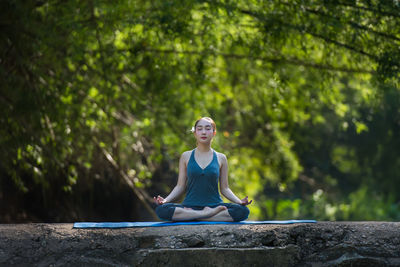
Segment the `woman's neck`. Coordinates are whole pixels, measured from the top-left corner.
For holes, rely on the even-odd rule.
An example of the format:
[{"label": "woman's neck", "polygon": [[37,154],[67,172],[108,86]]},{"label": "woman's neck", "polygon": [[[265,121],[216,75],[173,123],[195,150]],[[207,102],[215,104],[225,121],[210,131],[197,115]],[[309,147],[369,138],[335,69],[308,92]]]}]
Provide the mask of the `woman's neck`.
[{"label": "woman's neck", "polygon": [[211,143],[209,144],[203,144],[199,143],[198,145],[197,143],[197,151],[205,153],[205,152],[209,152],[211,149]]}]

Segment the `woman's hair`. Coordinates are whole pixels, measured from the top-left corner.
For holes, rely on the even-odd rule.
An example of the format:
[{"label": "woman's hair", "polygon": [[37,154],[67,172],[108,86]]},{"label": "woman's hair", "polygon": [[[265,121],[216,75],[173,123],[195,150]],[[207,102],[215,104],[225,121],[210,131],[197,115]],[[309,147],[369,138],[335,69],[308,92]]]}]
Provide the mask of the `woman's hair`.
[{"label": "woman's hair", "polygon": [[216,132],[217,128],[216,129],[216,125],[214,121],[214,120],[209,117],[203,117],[199,119],[195,122],[193,129],[192,127],[192,132],[194,132],[199,121],[201,120],[205,120],[211,123],[212,127],[213,127],[213,131]]}]

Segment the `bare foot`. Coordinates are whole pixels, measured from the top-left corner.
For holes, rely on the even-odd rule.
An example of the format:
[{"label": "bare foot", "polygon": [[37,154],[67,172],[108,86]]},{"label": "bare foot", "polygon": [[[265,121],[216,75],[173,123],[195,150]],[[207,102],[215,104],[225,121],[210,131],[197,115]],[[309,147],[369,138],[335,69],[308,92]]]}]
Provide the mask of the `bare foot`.
[{"label": "bare foot", "polygon": [[227,207],[223,206],[218,206],[214,208],[208,207],[206,207],[202,210],[201,211],[203,216],[202,217],[203,219],[206,218],[212,217],[219,213],[220,212],[227,209]]}]

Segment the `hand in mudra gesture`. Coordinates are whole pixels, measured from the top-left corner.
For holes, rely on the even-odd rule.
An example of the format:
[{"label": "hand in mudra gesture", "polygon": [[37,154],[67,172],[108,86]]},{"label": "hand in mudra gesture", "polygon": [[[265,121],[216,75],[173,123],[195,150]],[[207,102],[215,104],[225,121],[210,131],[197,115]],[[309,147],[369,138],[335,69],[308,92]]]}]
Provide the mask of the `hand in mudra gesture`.
[{"label": "hand in mudra gesture", "polygon": [[244,206],[251,204],[253,200],[250,200],[249,202],[248,197],[247,195],[245,198],[241,199],[241,205],[245,205]]},{"label": "hand in mudra gesture", "polygon": [[153,197],[154,200],[157,205],[161,205],[165,203],[166,203],[166,201],[163,197],[159,196],[155,197]]}]

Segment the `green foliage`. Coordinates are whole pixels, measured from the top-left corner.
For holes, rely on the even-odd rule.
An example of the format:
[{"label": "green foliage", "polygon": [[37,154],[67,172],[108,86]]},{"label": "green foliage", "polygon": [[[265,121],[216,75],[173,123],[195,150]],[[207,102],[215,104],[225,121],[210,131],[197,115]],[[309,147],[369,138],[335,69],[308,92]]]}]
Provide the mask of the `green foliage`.
[{"label": "green foliage", "polygon": [[306,218],[349,220],[376,219],[395,220],[399,218],[400,184],[397,172],[399,165],[399,96],[400,37],[397,30],[400,26],[400,8],[396,1],[345,2],[341,1],[154,1],[116,1],[93,0],[60,2],[48,1],[6,1],[0,4],[1,28],[0,76],[2,81],[0,92],[0,181],[10,190],[41,200],[45,210],[58,201],[71,211],[69,198],[85,186],[91,187],[98,180],[130,184],[139,200],[140,195],[166,193],[175,182],[179,155],[195,145],[189,130],[199,116],[212,116],[218,124],[218,134],[213,147],[229,156],[231,186],[239,196],[248,195],[256,201],[251,207],[253,219],[274,218]]}]

